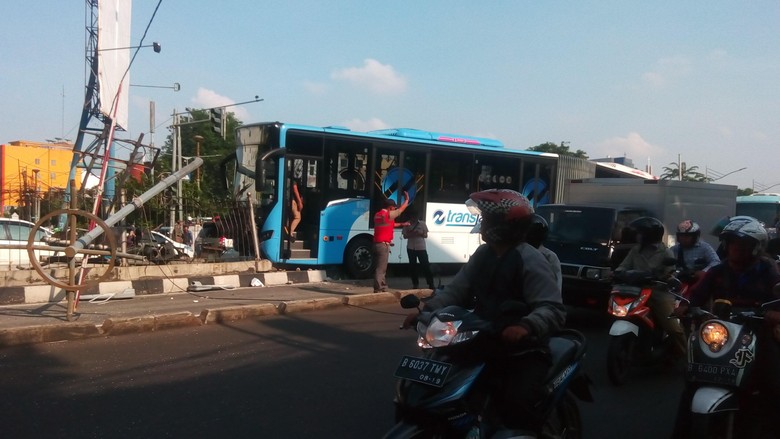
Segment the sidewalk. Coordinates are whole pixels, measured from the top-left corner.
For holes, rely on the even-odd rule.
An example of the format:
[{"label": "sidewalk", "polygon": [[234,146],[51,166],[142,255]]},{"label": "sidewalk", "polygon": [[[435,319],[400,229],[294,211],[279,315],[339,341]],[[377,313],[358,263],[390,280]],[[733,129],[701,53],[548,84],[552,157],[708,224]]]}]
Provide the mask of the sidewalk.
[{"label": "sidewalk", "polygon": [[66,321],[66,302],[33,303],[0,306],[0,348],[18,345],[157,331],[179,327],[226,323],[242,319],[354,305],[358,306],[397,302],[402,295],[409,294],[429,295],[431,290],[408,290],[412,282],[407,278],[388,279],[393,292],[373,294],[372,280],[331,280],[326,278],[324,272],[310,271],[283,276],[284,283],[259,287],[247,287],[249,280],[235,277],[234,282],[227,282],[229,276],[201,278],[199,291],[186,291],[194,289],[192,280],[176,289],[156,294],[119,294],[112,297],[131,297],[122,299],[110,298],[113,293],[92,295],[92,300],[81,299],[73,322]]}]

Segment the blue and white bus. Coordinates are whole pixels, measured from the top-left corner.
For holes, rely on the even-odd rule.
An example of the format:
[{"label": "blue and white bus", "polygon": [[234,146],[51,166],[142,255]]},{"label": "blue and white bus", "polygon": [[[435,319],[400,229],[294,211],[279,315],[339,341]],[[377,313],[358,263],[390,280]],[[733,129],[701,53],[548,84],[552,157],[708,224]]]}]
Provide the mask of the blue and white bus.
[{"label": "blue and white bus", "polygon": [[780,194],[774,193],[752,193],[754,194],[736,197],[736,215],[744,215],[753,217],[764,223],[766,227],[774,229],[780,215]]},{"label": "blue and white bus", "polygon": [[[240,126],[236,132],[236,168],[234,188],[241,199],[249,192],[258,206],[256,218],[261,232],[261,255],[274,263],[317,266],[343,264],[349,273],[356,278],[369,278],[375,269],[372,256],[373,216],[387,197],[401,204],[405,190],[410,196],[409,208],[397,221],[405,221],[409,215],[416,214],[429,226],[427,249],[432,263],[465,263],[480,243],[478,234],[469,233],[480,218],[469,213],[464,204],[470,193],[491,188],[507,188],[522,192],[536,205],[554,202],[558,155],[506,148],[497,140],[408,129],[391,129],[367,132],[355,132],[343,127],[318,127],[272,122]],[[293,181],[297,182],[303,201],[301,221],[292,240],[284,231],[291,218],[291,189]],[[406,243],[397,229],[389,263],[407,263]]]}]

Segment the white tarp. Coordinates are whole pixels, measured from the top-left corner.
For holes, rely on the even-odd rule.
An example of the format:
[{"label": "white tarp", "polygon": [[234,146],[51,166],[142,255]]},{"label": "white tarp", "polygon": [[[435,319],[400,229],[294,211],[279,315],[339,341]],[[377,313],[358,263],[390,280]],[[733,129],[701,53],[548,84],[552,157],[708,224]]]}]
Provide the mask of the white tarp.
[{"label": "white tarp", "polygon": [[128,128],[128,118],[129,62],[132,48],[130,50],[131,12],[132,0],[99,0],[98,7],[98,72],[100,108],[101,113],[115,120],[116,125],[124,129]]}]

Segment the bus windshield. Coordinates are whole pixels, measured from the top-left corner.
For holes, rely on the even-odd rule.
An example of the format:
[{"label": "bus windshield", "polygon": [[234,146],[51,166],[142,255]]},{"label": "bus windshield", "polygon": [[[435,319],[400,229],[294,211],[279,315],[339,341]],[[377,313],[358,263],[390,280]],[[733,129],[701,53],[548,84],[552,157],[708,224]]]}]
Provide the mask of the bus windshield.
[{"label": "bus windshield", "polygon": [[736,215],[744,215],[753,217],[765,224],[768,227],[775,227],[775,223],[780,219],[780,196],[742,196],[737,198],[736,209]]}]

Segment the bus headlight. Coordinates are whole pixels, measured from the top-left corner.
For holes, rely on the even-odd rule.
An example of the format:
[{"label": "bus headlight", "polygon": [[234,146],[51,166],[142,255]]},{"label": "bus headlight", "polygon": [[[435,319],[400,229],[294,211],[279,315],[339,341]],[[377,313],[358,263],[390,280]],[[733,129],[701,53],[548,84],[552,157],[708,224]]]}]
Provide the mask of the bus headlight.
[{"label": "bus headlight", "polygon": [[728,341],[729,337],[728,329],[720,323],[716,322],[707,322],[701,327],[700,334],[702,339],[713,353],[719,352],[725,345]]}]

